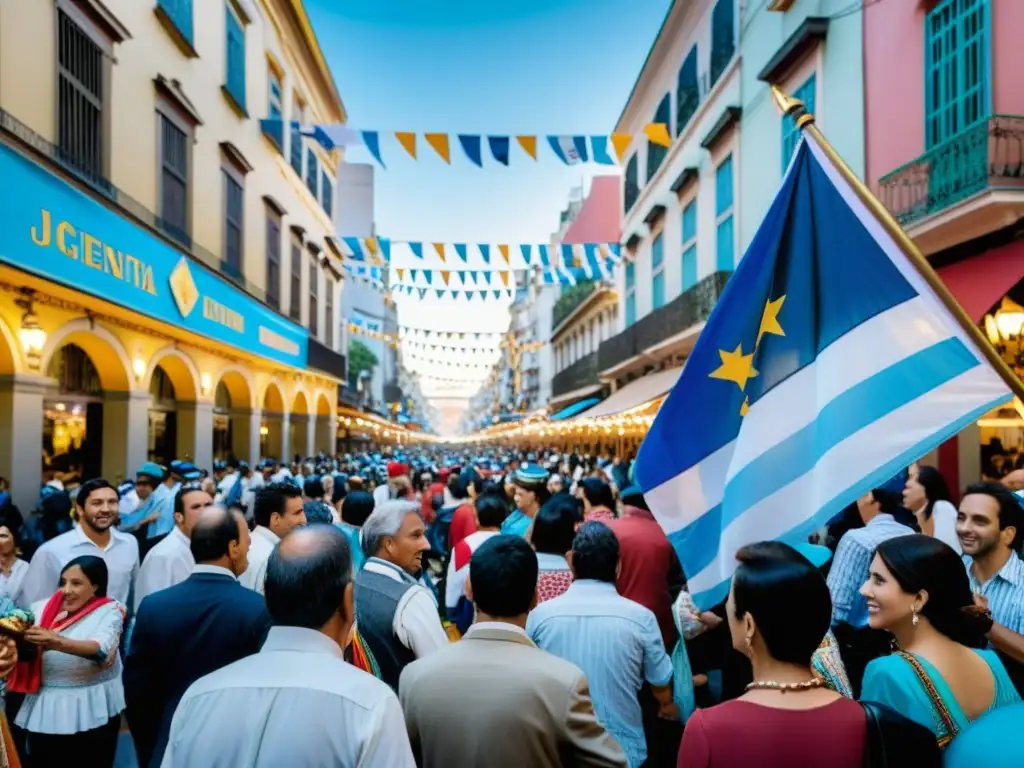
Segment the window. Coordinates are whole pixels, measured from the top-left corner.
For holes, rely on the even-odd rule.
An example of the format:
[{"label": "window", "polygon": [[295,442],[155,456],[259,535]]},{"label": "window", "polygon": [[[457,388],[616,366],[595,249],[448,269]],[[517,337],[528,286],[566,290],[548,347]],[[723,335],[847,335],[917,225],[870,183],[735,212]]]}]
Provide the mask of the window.
[{"label": "window", "polygon": [[664,306],[665,300],[664,264],[663,243],[662,233],[659,233],[652,241],[651,259],[652,277],[652,311]]},{"label": "window", "polygon": [[319,165],[317,157],[311,146],[306,148],[306,183],[309,190],[312,194],[314,198],[318,198]]},{"label": "window", "polygon": [[714,86],[732,59],[735,52],[734,9],[735,0],[718,0],[712,14],[710,76],[709,88]]},{"label": "window", "polygon": [[226,4],[226,79],[225,88],[228,94],[243,113],[246,109],[245,52],[245,31],[241,20],[230,0]]},{"label": "window", "polygon": [[624,213],[628,214],[639,196],[638,169],[638,159],[635,153],[627,162],[624,180]]},{"label": "window", "polygon": [[[788,167],[799,140],[801,132],[792,116],[786,114],[782,119],[782,172],[785,173]],[[811,75],[809,79],[793,94],[795,98],[803,102],[807,112],[813,114],[815,110],[816,80],[815,75]]]},{"label": "window", "polygon": [[301,278],[302,244],[299,236],[293,234],[291,253],[290,286],[290,296],[289,317],[298,323],[301,318]]},{"label": "window", "polygon": [[267,259],[266,272],[266,302],[275,309],[280,309],[281,254],[281,217],[276,211],[268,207],[266,225],[266,255]]},{"label": "window", "polygon": [[[304,177],[303,170],[304,147],[302,135],[298,127],[292,127],[290,134],[290,161],[293,169],[300,179]],[[305,124],[305,109],[303,104],[300,99],[296,98],[294,105],[293,116],[293,120],[299,125]]]},{"label": "window", "polygon": [[193,0],[158,0],[157,4],[185,41],[191,45],[194,44],[193,33]]},{"label": "window", "polygon": [[676,128],[676,136],[681,134],[699,107],[700,99],[697,60],[697,47],[695,44],[690,50],[679,71],[677,83],[676,101],[677,105]]},{"label": "window", "polygon": [[334,349],[334,299],[335,281],[329,277],[325,277],[325,344],[329,349]]},{"label": "window", "polygon": [[716,169],[716,263],[718,271],[732,271],[734,267],[733,183],[733,171],[731,154]]},{"label": "window", "polygon": [[698,275],[697,252],[697,220],[696,197],[684,209],[682,215],[682,291],[687,290],[696,284]]},{"label": "window", "polygon": [[988,116],[990,112],[990,21],[989,0],[942,0],[927,15],[925,23],[925,98],[926,148],[931,148],[949,139]]},{"label": "window", "polygon": [[329,216],[333,217],[333,185],[329,176],[326,170],[323,170],[321,178],[321,204],[323,209]]},{"label": "window", "polygon": [[[280,73],[272,66],[268,66],[268,108],[267,115],[269,120],[283,120],[283,115],[282,87]],[[267,125],[264,131],[279,150],[283,150],[283,142],[284,126],[283,122]]]},{"label": "window", "polygon": [[233,168],[225,166],[222,170],[224,203],[224,219],[225,223],[224,240],[224,256],[221,262],[222,271],[234,280],[242,279],[242,265],[244,221],[244,196],[243,177]]},{"label": "window", "polygon": [[59,72],[58,115],[58,141],[61,160],[95,182],[103,182],[104,158],[104,132],[105,74],[106,62],[102,48],[62,10],[58,10],[58,68]]},{"label": "window", "polygon": [[[668,147],[647,140],[647,182],[649,183],[667,156]],[[671,95],[666,94],[656,110],[652,123],[664,123],[667,127],[668,134],[672,136],[671,113]]]},{"label": "window", "polygon": [[318,288],[319,262],[318,255],[311,251],[308,264],[309,316],[308,329],[310,334],[315,338],[318,334],[318,324],[317,320],[318,302]]},{"label": "window", "polygon": [[635,262],[627,262],[625,269],[625,288],[626,292],[625,309],[625,324],[627,328],[636,322],[636,303],[635,280]]},{"label": "window", "polygon": [[160,133],[159,158],[160,158],[159,201],[160,220],[164,231],[176,240],[186,246],[190,245],[188,208],[189,204],[189,135],[168,115],[157,112]]}]

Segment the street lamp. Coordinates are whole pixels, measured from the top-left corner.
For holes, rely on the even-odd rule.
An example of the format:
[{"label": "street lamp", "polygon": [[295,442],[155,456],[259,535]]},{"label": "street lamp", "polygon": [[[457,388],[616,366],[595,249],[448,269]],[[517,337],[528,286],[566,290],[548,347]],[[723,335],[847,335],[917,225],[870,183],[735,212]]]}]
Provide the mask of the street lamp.
[{"label": "street lamp", "polygon": [[30,289],[24,289],[22,298],[16,299],[15,303],[23,312],[19,334],[19,340],[25,353],[29,366],[32,370],[39,371],[43,351],[47,338],[47,333],[40,325],[37,317],[34,312],[33,296],[34,292]]}]

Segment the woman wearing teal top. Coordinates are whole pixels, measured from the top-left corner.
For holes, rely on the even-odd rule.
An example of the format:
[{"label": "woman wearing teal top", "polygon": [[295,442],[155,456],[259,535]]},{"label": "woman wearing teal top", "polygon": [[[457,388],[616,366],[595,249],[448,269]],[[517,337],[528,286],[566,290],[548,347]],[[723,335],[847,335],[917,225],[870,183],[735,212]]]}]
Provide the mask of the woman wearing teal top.
[{"label": "woman wearing teal top", "polygon": [[1021,701],[996,653],[985,648],[985,633],[991,626],[991,618],[976,612],[964,564],[952,548],[937,539],[917,534],[890,539],[878,546],[861,594],[867,599],[870,627],[891,631],[901,651],[872,661],[865,671],[861,699],[885,704],[932,730],[942,747],[970,728],[974,721],[994,709]]},{"label": "woman wearing teal top", "polygon": [[515,510],[507,517],[502,525],[500,533],[527,537],[534,519],[541,506],[551,497],[547,485],[549,474],[544,468],[537,465],[524,464],[513,474]]}]

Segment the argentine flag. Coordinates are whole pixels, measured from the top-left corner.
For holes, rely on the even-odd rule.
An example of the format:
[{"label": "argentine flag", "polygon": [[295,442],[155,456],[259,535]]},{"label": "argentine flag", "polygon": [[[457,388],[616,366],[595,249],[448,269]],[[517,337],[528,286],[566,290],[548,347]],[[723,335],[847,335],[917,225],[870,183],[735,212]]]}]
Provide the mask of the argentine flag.
[{"label": "argentine flag", "polygon": [[738,548],[762,539],[799,543],[852,502],[1011,397],[1008,388],[890,236],[868,210],[812,137],[805,134],[770,210],[704,328],[678,382],[661,409],[641,447],[634,472],[651,509],[677,551],[696,602],[705,609],[727,598]]}]

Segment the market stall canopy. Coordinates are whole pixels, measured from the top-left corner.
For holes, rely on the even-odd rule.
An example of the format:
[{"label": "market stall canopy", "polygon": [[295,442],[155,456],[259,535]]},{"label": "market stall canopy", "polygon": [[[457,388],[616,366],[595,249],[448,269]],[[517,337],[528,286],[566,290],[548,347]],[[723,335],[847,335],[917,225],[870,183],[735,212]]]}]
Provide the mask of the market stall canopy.
[{"label": "market stall canopy", "polygon": [[980,255],[939,268],[937,272],[950,291],[975,322],[980,322],[985,313],[993,306],[1024,277],[1024,242],[1017,241]]},{"label": "market stall canopy", "polygon": [[646,403],[669,392],[675,385],[683,369],[679,367],[649,374],[626,385],[600,403],[576,416],[576,420],[600,418],[614,415]]},{"label": "market stall canopy", "polygon": [[550,417],[550,421],[559,421],[568,419],[597,404],[601,401],[599,397],[592,397],[581,400],[562,409]]}]

